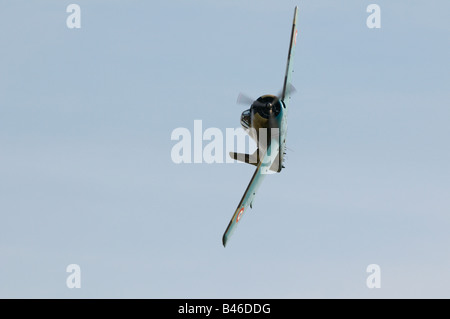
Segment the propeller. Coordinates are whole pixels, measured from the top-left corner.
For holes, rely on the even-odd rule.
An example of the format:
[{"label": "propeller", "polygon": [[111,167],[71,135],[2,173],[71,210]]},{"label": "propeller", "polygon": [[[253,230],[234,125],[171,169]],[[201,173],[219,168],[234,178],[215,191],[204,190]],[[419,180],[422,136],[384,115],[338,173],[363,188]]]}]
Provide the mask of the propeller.
[{"label": "propeller", "polygon": [[[296,88],[290,83],[288,83],[285,90],[284,99],[287,97],[289,97],[297,92]],[[282,96],[283,95],[283,91],[279,92],[278,96]]]},{"label": "propeller", "polygon": [[276,127],[276,122],[275,115],[273,110],[273,106],[277,104],[279,101],[279,97],[277,96],[276,95],[274,100],[270,102],[262,102],[254,99],[250,97],[243,93],[239,93],[236,103],[238,104],[245,105],[251,105],[252,119],[253,117],[254,109],[257,108],[264,108],[268,114],[269,126],[270,127]]},{"label": "propeller", "polygon": [[295,87],[289,83],[286,87],[283,95],[283,90],[277,94],[271,102],[262,102],[254,99],[241,92],[238,95],[236,103],[242,105],[250,105],[251,107],[252,119],[254,114],[255,108],[264,108],[268,114],[269,128],[277,127],[277,123],[276,121],[273,107],[280,101],[281,97],[286,98],[295,93],[296,91]]},{"label": "propeller", "polygon": [[251,98],[241,92],[242,93],[239,93],[236,103],[242,105],[251,105],[254,101],[255,100]]},{"label": "propeller", "polygon": [[267,103],[263,103],[252,98],[241,92],[242,93],[239,93],[236,103],[242,105],[248,105],[252,106],[253,105],[263,107],[267,106]]},{"label": "propeller", "polygon": [[[245,94],[241,92],[238,95],[236,103],[240,105],[254,105],[262,107],[270,107],[278,103],[278,102],[283,95],[283,90],[276,95],[274,100],[270,103],[263,103],[252,98]],[[285,91],[284,97],[286,98],[286,97],[296,93],[296,89],[295,88],[292,84],[288,84]]]}]

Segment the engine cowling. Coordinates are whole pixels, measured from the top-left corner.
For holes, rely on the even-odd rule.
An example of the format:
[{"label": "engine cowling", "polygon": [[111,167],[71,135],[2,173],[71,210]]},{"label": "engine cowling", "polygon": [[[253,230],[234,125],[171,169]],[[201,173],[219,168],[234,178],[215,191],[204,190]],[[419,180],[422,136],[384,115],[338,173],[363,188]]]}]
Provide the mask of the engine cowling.
[{"label": "engine cowling", "polygon": [[273,112],[273,114],[276,118],[278,116],[281,110],[281,105],[280,101],[276,96],[270,95],[265,95],[260,97],[252,104],[251,109],[252,112],[257,113],[263,118],[268,119],[270,116],[271,112]]}]

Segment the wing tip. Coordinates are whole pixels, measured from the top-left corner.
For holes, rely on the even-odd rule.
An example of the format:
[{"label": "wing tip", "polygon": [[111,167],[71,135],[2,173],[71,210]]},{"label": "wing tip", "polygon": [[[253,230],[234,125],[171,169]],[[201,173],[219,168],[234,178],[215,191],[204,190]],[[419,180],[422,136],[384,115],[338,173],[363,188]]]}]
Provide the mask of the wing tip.
[{"label": "wing tip", "polygon": [[222,243],[224,248],[226,248],[227,240],[225,233],[224,236],[222,238]]}]

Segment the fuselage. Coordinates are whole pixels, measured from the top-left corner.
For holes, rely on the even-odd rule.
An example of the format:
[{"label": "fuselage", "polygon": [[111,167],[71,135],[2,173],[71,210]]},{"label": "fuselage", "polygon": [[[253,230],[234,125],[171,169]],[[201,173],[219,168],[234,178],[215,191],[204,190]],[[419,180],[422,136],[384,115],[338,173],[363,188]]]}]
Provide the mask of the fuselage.
[{"label": "fuselage", "polygon": [[284,102],[274,95],[263,95],[252,104],[251,108],[245,111],[241,115],[241,124],[247,133],[257,144],[260,152],[265,152],[268,148],[274,138],[278,140],[278,157],[271,169],[272,171],[280,172],[283,167],[283,163],[286,146],[285,147],[287,128],[287,108]]}]

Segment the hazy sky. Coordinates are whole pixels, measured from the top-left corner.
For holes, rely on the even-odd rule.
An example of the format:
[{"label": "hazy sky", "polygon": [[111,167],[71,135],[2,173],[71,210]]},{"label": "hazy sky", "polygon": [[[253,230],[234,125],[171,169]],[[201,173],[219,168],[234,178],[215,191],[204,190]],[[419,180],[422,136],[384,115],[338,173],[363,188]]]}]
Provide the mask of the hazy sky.
[{"label": "hazy sky", "polygon": [[[0,1],[0,298],[410,298],[427,297],[450,298],[450,62],[450,3],[444,0],[422,1],[341,0],[263,1]],[[222,129],[239,127],[239,115],[247,107],[234,104],[240,91],[255,98],[264,94],[276,94],[282,87],[294,6],[299,5],[299,29],[293,83],[297,90],[289,108],[288,157],[283,173],[266,177],[251,210],[247,213],[225,249],[221,237],[255,169],[247,164],[173,164],[171,132],[180,126],[193,130],[194,120],[203,120],[203,128],[214,127]],[[66,7],[73,2],[81,6],[81,29],[68,29]],[[381,29],[368,29],[366,7],[373,2],[381,6]],[[366,285],[368,264],[378,264],[381,269],[381,289],[369,289]],[[68,264],[81,266],[81,289],[68,289],[66,283]]]}]

